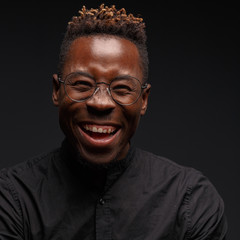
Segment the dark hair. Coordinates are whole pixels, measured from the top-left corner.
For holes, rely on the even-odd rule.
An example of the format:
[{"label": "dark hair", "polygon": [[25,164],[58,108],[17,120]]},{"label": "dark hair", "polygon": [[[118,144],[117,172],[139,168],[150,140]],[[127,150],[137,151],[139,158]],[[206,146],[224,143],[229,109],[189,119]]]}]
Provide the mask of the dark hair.
[{"label": "dark hair", "polygon": [[62,69],[64,64],[67,53],[72,42],[77,38],[84,36],[94,35],[99,34],[103,34],[119,36],[129,40],[134,43],[137,47],[139,52],[141,62],[140,62],[143,72],[143,77],[145,81],[147,79],[148,71],[148,55],[146,43],[146,39],[145,24],[142,18],[134,17],[133,14],[126,14],[126,10],[123,8],[118,11],[114,5],[110,7],[101,4],[98,9],[93,9],[92,7],[89,11],[84,5],[79,12],[79,16],[74,16],[68,24],[66,32],[64,36],[60,50],[59,61],[59,73],[61,74]]}]

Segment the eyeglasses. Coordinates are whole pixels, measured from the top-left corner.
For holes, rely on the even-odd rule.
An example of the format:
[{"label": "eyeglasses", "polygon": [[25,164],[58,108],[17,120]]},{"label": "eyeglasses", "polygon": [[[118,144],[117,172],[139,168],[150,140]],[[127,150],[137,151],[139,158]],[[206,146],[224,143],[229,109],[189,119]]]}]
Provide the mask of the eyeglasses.
[{"label": "eyeglasses", "polygon": [[106,89],[108,93],[115,102],[121,105],[131,105],[135,103],[139,98],[143,90],[147,87],[148,83],[141,84],[141,82],[136,78],[128,75],[120,76],[112,80],[110,84],[103,82],[97,82],[92,78],[86,74],[79,72],[73,72],[66,76],[63,81],[59,76],[58,81],[64,85],[65,93],[72,101],[79,102],[83,102],[89,99],[95,95],[101,89],[98,85],[102,84],[107,85]]}]

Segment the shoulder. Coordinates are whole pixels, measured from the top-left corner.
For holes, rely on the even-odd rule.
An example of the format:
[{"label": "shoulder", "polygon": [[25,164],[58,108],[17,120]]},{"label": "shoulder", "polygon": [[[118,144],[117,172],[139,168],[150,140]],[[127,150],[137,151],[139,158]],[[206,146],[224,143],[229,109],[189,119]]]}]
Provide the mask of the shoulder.
[{"label": "shoulder", "polygon": [[196,169],[192,167],[182,165],[175,162],[165,157],[159,156],[153,153],[140,149],[136,149],[136,156],[135,154],[137,164],[142,170],[145,174],[145,176],[149,177],[156,182],[163,183],[169,182],[170,186],[176,185],[176,189],[184,190],[185,193],[189,193],[197,195],[201,190],[206,194],[207,192],[209,195],[213,194],[218,197],[217,191],[212,183],[207,176],[204,175],[201,171]]},{"label": "shoulder", "polygon": [[[46,154],[45,155],[39,156],[35,158],[19,164],[9,168],[5,168],[0,171],[0,213],[1,211],[0,218],[0,226],[1,230],[0,237],[6,234],[12,239],[18,238],[19,239],[24,239],[24,235],[23,214],[23,205],[21,201],[20,193],[23,193],[26,185],[28,184],[26,179],[33,175],[34,169],[43,161],[48,158]],[[29,179],[29,182],[33,181]]]},{"label": "shoulder", "polygon": [[162,167],[170,168],[171,169],[182,170],[186,169],[186,166],[181,165],[170,159],[153,153],[139,148],[136,148],[136,154],[135,156],[142,161],[147,163],[152,164],[157,166],[158,165]]},{"label": "shoulder", "polygon": [[40,154],[25,161],[10,167],[1,169],[0,172],[0,179],[2,180],[6,180],[14,178],[19,178],[28,176],[35,175],[35,178],[37,172],[41,173],[41,170],[43,174],[44,173],[44,169],[46,169],[51,165],[55,158],[59,153],[59,149],[57,149],[53,150],[53,151]]},{"label": "shoulder", "polygon": [[208,200],[213,192],[217,196],[216,190],[212,184],[206,176],[201,172],[197,169],[179,164],[165,157],[159,156],[153,153],[140,149],[136,149],[134,164],[135,170],[132,170],[139,176],[139,182],[143,183],[150,189],[156,190],[160,192],[164,191],[168,195],[168,199],[170,199],[174,202],[178,201],[177,205],[181,205],[185,201],[189,194],[196,196],[197,196],[197,192],[194,190],[203,191],[204,193],[204,189],[208,189]]},{"label": "shoulder", "polygon": [[18,194],[17,192],[26,191],[27,188],[32,188],[32,189],[36,188],[36,184],[41,181],[41,179],[46,177],[49,173],[58,158],[59,153],[60,149],[56,149],[47,153],[43,153],[25,161],[8,168],[4,168],[0,170],[0,192],[8,193],[16,201]]},{"label": "shoulder", "polygon": [[[56,161],[58,158],[59,152],[59,148],[51,152],[44,153],[28,160],[11,167],[2,169],[0,172],[0,228],[2,230],[0,234],[0,240],[2,235],[7,233],[11,239],[16,238],[21,239],[25,239],[25,232],[28,221],[29,216],[33,213],[34,206],[38,203],[38,194],[41,194],[41,189],[45,180],[55,171]],[[44,186],[48,186],[48,182],[46,180]]]},{"label": "shoulder", "polygon": [[155,154],[138,148],[136,150],[136,155],[135,153],[136,160],[141,167],[147,171],[150,171],[149,174],[151,173],[152,176],[156,176],[156,178],[160,178],[165,179],[173,178],[181,182],[186,185],[189,184],[193,184],[198,181],[198,179],[204,176],[200,171],[194,168],[187,166],[182,165],[168,158],[161,156]]},{"label": "shoulder", "polygon": [[153,185],[155,190],[157,185],[161,192],[165,188],[165,194],[170,196],[167,197],[169,205],[172,201],[174,206],[178,206],[178,220],[181,225],[181,229],[188,229],[184,234],[190,239],[196,239],[201,236],[205,237],[200,239],[224,239],[227,229],[227,224],[224,211],[224,203],[216,188],[209,179],[200,171],[191,167],[183,166],[173,161],[168,159],[143,150],[137,149],[136,153],[136,157],[142,167],[145,177],[148,181],[151,188]]},{"label": "shoulder", "polygon": [[57,158],[59,154],[59,149],[46,153],[41,154],[37,156],[23,162],[8,168],[1,169],[0,174],[0,191],[3,195],[13,199],[17,203],[20,195],[27,191],[27,192],[36,189],[36,188],[42,180],[46,178],[52,170]]}]

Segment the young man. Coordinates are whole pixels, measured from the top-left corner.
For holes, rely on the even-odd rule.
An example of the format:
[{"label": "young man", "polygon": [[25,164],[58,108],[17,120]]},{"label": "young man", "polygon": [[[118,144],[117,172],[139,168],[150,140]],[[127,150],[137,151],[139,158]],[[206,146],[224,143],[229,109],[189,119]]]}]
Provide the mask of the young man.
[{"label": "young man", "polygon": [[226,237],[226,224],[223,201],[207,178],[196,170],[178,165],[171,161],[133,147],[129,142],[137,128],[140,118],[146,112],[150,86],[147,82],[148,59],[146,44],[145,25],[142,19],[126,13],[125,9],[117,10],[115,6],[109,7],[102,5],[97,9],[87,10],[84,6],[77,16],[69,24],[61,48],[58,74],[53,74],[53,104],[58,107],[60,126],[66,137],[59,149],[8,169],[3,169],[0,174],[0,239],[82,239],[125,239],[146,239],[150,240],[165,239],[202,239],[220,240]]}]

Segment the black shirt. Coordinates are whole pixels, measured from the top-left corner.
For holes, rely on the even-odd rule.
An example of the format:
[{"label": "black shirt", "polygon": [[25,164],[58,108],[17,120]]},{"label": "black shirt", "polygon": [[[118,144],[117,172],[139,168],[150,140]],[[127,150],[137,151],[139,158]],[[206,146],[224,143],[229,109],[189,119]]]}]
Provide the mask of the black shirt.
[{"label": "black shirt", "polygon": [[139,149],[131,148],[126,158],[118,163],[105,169],[97,168],[86,165],[72,155],[66,142],[61,148],[49,153],[35,158],[8,169],[3,169],[0,173],[0,240],[6,239],[43,240],[47,239],[80,240],[176,240],[186,239],[209,240],[220,240],[225,239],[227,226],[224,214],[224,204],[216,190],[206,177],[199,172],[191,168],[181,166],[167,159]]}]

